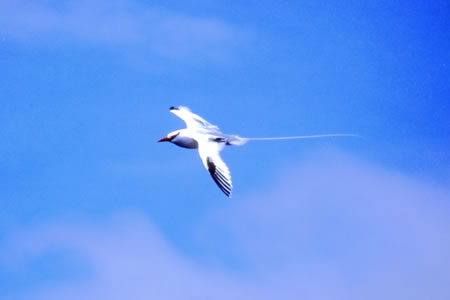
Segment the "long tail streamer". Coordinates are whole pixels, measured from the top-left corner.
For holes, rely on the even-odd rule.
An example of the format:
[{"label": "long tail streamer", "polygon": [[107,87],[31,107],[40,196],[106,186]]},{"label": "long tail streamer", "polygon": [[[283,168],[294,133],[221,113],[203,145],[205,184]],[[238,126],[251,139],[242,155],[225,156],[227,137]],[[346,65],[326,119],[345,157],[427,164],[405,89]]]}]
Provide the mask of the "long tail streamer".
[{"label": "long tail streamer", "polygon": [[353,134],[322,134],[320,135],[315,135],[299,136],[279,137],[269,137],[251,138],[246,138],[248,137],[244,138],[251,141],[259,141],[280,140],[284,140],[303,139],[322,138],[325,137],[361,137],[361,136]]}]

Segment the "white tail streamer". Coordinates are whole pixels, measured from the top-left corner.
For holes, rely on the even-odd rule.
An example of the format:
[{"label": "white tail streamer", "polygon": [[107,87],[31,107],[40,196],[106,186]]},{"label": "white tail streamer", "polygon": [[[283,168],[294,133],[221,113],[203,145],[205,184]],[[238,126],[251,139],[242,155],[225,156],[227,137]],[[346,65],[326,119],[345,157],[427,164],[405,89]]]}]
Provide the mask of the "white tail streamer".
[{"label": "white tail streamer", "polygon": [[279,137],[271,137],[251,138],[243,138],[250,141],[262,141],[279,140],[283,140],[304,139],[320,138],[329,137],[361,137],[361,136],[353,134],[322,134],[318,135],[313,135],[299,136]]}]

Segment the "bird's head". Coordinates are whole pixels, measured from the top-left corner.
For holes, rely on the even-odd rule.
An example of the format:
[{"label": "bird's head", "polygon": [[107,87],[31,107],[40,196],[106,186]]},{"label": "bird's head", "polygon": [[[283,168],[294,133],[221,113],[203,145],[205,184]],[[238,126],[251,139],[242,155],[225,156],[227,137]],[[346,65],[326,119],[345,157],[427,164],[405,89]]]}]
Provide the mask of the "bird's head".
[{"label": "bird's head", "polygon": [[167,135],[167,137],[164,137],[158,140],[157,142],[171,142],[174,138],[180,134],[180,131],[178,130],[173,132],[172,132]]}]

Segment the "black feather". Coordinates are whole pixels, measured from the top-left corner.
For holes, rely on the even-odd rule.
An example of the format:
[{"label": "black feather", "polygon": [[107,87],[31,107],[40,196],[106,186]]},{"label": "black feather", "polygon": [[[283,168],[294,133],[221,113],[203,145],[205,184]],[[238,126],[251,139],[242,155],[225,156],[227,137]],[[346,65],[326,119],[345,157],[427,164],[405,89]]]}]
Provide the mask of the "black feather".
[{"label": "black feather", "polygon": [[213,161],[210,157],[207,157],[207,164],[208,170],[212,177],[215,182],[224,193],[229,197],[231,193],[231,186],[230,184],[225,177],[221,172],[222,171],[218,168],[217,168]]}]

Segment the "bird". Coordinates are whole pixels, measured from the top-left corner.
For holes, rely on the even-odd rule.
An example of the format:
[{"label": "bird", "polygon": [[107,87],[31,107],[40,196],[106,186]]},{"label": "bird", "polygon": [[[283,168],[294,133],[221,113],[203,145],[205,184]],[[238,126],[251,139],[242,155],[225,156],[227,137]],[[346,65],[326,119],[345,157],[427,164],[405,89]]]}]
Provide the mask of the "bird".
[{"label": "bird", "polygon": [[160,139],[156,142],[169,142],[181,147],[191,149],[198,149],[199,154],[204,166],[209,173],[216,184],[226,196],[231,197],[233,188],[230,171],[219,154],[226,146],[241,146],[252,140],[279,140],[300,139],[345,136],[358,136],[353,134],[327,134],[300,136],[250,138],[227,134],[221,132],[218,126],[212,124],[193,112],[187,106],[171,106],[169,110],[174,114],[185,122],[186,128],[177,130],[170,132],[167,136]]}]

